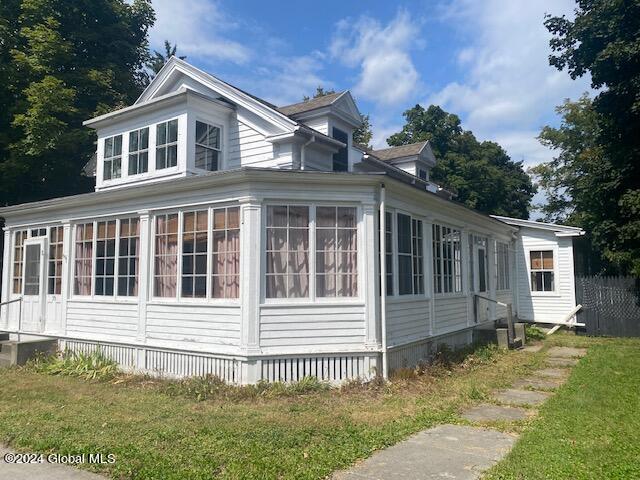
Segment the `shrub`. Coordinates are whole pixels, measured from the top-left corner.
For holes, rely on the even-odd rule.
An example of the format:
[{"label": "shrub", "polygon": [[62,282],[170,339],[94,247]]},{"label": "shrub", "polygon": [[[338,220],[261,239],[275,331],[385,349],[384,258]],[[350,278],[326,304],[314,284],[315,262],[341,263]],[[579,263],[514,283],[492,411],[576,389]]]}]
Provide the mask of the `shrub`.
[{"label": "shrub", "polygon": [[531,325],[527,324],[526,326],[525,324],[525,334],[527,339],[538,340],[542,340],[546,338],[546,334],[539,328],[533,325]]},{"label": "shrub", "polygon": [[114,377],[118,372],[118,368],[117,363],[103,355],[99,348],[91,353],[81,353],[73,352],[68,350],[58,355],[40,355],[28,362],[27,367],[41,373],[52,375],[74,376],[83,378],[89,380],[108,380]]}]

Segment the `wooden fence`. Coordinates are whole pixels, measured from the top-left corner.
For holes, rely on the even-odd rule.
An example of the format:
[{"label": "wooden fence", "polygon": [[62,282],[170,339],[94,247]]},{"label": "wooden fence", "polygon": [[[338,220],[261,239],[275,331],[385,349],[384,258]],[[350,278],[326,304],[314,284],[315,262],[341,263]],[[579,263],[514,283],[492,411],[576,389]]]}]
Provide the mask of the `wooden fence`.
[{"label": "wooden fence", "polygon": [[582,304],[583,308],[578,314],[578,322],[586,323],[581,332],[588,335],[595,335],[625,337],[640,337],[640,278],[617,276],[610,277],[588,276],[576,276],[576,304]]}]

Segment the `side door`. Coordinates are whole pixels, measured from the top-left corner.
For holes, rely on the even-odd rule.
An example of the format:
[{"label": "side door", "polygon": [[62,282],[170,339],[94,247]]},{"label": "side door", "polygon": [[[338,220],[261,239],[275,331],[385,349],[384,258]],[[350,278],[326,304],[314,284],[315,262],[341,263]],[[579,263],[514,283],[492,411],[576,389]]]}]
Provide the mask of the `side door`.
[{"label": "side door", "polygon": [[45,255],[46,249],[46,238],[39,237],[26,240],[24,244],[23,261],[23,307],[21,325],[20,329],[25,332],[42,333],[44,328],[46,299],[45,271],[46,261]]}]

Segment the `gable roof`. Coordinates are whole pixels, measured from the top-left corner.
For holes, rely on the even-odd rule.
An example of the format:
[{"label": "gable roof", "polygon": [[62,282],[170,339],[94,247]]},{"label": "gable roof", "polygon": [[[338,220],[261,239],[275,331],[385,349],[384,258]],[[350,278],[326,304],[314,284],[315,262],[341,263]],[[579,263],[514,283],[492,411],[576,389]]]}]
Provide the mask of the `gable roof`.
[{"label": "gable roof", "polygon": [[337,92],[318,97],[312,98],[308,100],[285,106],[279,107],[278,110],[285,115],[291,116],[331,105],[341,96],[347,91],[342,92]]},{"label": "gable roof", "polygon": [[381,160],[386,161],[412,156],[420,155],[429,142],[425,141],[406,145],[390,147],[385,149],[373,150],[371,153]]}]

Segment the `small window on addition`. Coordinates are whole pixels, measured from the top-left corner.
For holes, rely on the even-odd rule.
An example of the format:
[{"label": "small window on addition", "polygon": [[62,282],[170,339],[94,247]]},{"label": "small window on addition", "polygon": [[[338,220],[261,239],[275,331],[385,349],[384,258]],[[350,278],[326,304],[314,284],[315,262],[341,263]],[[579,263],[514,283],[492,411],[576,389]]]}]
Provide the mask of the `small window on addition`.
[{"label": "small window on addition", "polygon": [[118,135],[105,139],[104,144],[103,173],[103,179],[106,180],[116,179],[120,178],[121,174],[122,139],[122,135]]},{"label": "small window on addition", "polygon": [[178,126],[178,120],[175,119],[170,121],[158,124],[156,127],[156,169],[163,169],[177,166],[177,148]]},{"label": "small window on addition", "polygon": [[195,167],[201,169],[211,171],[215,171],[219,169],[219,164],[221,152],[220,137],[220,128],[196,120],[195,158]]},{"label": "small window on addition", "polygon": [[550,292],[555,291],[554,272],[554,264],[553,251],[549,250],[544,251],[530,251],[530,260],[531,288],[533,292]]}]

